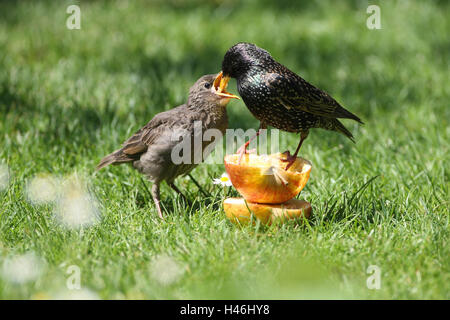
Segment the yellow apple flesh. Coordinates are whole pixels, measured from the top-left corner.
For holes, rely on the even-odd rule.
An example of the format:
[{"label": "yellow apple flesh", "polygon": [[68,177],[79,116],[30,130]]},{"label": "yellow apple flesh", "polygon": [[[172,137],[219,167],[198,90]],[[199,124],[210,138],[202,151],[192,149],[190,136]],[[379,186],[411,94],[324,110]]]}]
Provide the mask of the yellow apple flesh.
[{"label": "yellow apple flesh", "polygon": [[[292,199],[282,204],[262,204],[247,202],[242,198],[228,198],[223,201],[224,210],[229,220],[235,223],[246,224],[252,221],[251,217],[253,213],[255,218],[261,221],[261,223],[270,225],[276,221],[284,221],[301,217],[302,215],[306,218],[310,217],[312,210],[311,204],[304,200]],[[254,219],[253,222],[257,222]]]},{"label": "yellow apple flesh", "polygon": [[292,166],[286,171],[287,162],[282,160],[287,158],[285,154],[277,153],[278,154],[267,155],[245,154],[239,163],[239,155],[235,154],[225,156],[224,163],[227,172],[231,182],[236,189],[247,201],[255,203],[263,203],[278,204],[283,203],[295,197],[305,186],[309,178],[312,165],[308,160],[301,158],[297,158]]}]

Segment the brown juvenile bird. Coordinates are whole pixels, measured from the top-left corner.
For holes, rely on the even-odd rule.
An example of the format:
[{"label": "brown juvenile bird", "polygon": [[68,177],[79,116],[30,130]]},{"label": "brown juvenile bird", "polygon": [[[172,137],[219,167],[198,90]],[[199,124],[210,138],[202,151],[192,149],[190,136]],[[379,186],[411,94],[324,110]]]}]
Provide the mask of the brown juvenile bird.
[{"label": "brown juvenile bird", "polygon": [[[194,137],[194,124],[203,132],[208,129],[218,129],[223,136],[228,125],[226,106],[231,98],[240,98],[227,92],[223,86],[219,91],[217,86],[220,80],[215,81],[217,74],[202,76],[190,89],[187,103],[167,111],[157,114],[151,121],[123,143],[122,148],[103,158],[97,166],[97,170],[112,164],[132,163],[134,168],[145,175],[153,184],[151,193],[160,217],[163,218],[160,203],[160,184],[163,180],[177,192],[181,193],[174,183],[176,177],[187,174],[203,159],[205,148],[212,142],[204,142],[201,136]],[[190,144],[189,148],[173,151],[176,147],[180,148],[182,139]],[[201,139],[200,148],[194,146],[194,139]],[[181,154],[187,149],[190,154]],[[182,162],[177,156],[184,156]]]},{"label": "brown juvenile bird", "polygon": [[[230,77],[236,78],[239,92],[249,110],[260,122],[260,129],[265,128],[269,125],[284,131],[300,133],[300,141],[293,156],[288,153],[286,170],[293,164],[303,142],[308,135],[310,128],[320,128],[339,132],[354,141],[353,136],[337,118],[348,118],[363,123],[359,118],[341,106],[338,102],[325,92],[309,83],[283,65],[274,60],[268,52],[250,43],[239,43],[227,50],[222,63],[222,74],[219,87],[226,86]],[[241,155],[246,152],[249,141],[240,149]]]}]

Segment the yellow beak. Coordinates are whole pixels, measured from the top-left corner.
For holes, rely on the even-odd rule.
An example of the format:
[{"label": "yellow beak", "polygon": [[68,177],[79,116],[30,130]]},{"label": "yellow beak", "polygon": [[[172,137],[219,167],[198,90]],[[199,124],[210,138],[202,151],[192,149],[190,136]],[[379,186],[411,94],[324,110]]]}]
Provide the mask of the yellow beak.
[{"label": "yellow beak", "polygon": [[223,76],[223,72],[221,71],[215,79],[213,84],[214,90],[215,93],[225,98],[231,98],[240,99],[239,97],[228,92],[226,90],[230,77],[228,76]]}]

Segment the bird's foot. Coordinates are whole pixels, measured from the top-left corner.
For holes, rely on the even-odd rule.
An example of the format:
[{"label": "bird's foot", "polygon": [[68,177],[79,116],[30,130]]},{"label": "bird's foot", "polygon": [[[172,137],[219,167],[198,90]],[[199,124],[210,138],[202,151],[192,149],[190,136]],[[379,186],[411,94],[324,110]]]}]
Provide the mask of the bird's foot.
[{"label": "bird's foot", "polygon": [[236,154],[240,155],[239,156],[238,164],[240,164],[241,161],[244,154],[247,154],[256,153],[256,149],[252,149],[248,150],[248,144],[245,144],[238,149]]},{"label": "bird's foot", "polygon": [[284,151],[286,152],[281,153],[286,155],[286,158],[279,159],[283,162],[287,162],[288,163],[285,169],[286,172],[295,162],[297,158],[297,154],[291,155],[289,151]]}]

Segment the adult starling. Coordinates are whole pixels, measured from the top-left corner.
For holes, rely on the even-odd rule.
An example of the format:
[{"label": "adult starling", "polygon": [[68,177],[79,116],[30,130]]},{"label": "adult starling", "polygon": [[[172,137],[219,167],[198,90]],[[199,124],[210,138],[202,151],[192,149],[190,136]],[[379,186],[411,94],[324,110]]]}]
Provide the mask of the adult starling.
[{"label": "adult starling", "polygon": [[[337,118],[348,118],[363,123],[358,117],[342,107],[339,103],[328,94],[309,83],[286,67],[274,60],[267,51],[250,43],[239,43],[227,50],[222,63],[222,76],[219,75],[220,79],[219,87],[226,87],[230,78],[236,78],[238,90],[244,102],[253,115],[260,121],[260,130],[269,125],[284,131],[300,133],[300,141],[293,156],[288,153],[286,170],[293,164],[303,142],[308,135],[310,128],[320,128],[342,133],[354,142],[353,136]],[[242,156],[250,142],[249,140],[240,150]]]},{"label": "adult starling", "polygon": [[[218,129],[223,135],[228,125],[226,106],[231,98],[240,98],[227,92],[223,86],[219,91],[217,86],[214,86],[215,79],[219,77],[215,74],[202,76],[190,89],[187,103],[167,111],[159,113],[149,122],[123,143],[122,148],[103,158],[97,166],[97,170],[112,164],[132,163],[133,167],[146,176],[153,184],[151,193],[160,217],[163,218],[160,203],[160,184],[163,180],[177,192],[181,193],[174,183],[176,177],[187,174],[198,164],[195,159],[203,160],[203,150],[212,143],[202,141],[199,149],[195,147],[185,148],[190,151],[189,161],[173,161],[173,149],[181,143],[180,138],[185,138],[192,146],[194,142],[195,124],[200,124],[202,133],[208,129]],[[215,83],[219,85],[219,79]]]}]

